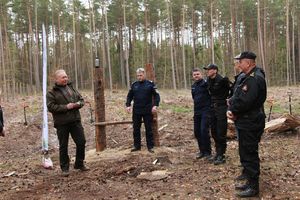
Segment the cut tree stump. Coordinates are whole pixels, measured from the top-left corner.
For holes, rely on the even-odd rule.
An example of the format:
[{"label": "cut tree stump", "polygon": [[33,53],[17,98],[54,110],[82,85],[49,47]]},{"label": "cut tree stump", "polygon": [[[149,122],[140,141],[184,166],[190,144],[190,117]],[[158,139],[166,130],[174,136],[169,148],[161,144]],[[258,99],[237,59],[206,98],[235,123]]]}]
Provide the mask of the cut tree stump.
[{"label": "cut tree stump", "polygon": [[279,132],[283,132],[291,130],[293,130],[299,126],[300,126],[300,119],[293,116],[289,114],[285,114],[279,118],[272,120],[266,123],[265,129],[265,133],[269,133],[274,132],[278,133]]}]

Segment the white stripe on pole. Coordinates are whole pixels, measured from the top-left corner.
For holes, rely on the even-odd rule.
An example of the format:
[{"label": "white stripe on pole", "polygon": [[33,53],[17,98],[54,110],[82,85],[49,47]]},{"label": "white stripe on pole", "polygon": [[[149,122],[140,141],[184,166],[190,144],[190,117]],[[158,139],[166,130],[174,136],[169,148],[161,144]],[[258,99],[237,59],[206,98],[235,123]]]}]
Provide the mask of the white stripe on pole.
[{"label": "white stripe on pole", "polygon": [[45,27],[43,23],[42,28],[42,33],[43,43],[42,41],[43,47],[43,123],[42,142],[42,150],[45,152],[49,151],[48,150],[48,121],[47,108],[46,101],[47,83],[47,51],[46,40],[46,36]]}]

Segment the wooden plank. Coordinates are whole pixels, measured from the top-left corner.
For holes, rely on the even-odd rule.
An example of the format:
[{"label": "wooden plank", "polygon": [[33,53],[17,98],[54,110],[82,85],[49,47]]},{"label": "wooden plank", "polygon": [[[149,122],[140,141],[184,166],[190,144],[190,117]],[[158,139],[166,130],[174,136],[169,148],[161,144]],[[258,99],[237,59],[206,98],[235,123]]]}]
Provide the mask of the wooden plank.
[{"label": "wooden plank", "polygon": [[93,124],[96,126],[105,126],[111,125],[126,124],[134,123],[131,121],[109,121],[105,122],[98,122]]}]

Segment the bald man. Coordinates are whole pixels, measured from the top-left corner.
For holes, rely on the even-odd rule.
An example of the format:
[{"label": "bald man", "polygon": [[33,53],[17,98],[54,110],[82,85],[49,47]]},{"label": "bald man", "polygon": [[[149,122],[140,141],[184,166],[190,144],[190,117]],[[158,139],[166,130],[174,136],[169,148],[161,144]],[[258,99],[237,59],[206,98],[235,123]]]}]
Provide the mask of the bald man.
[{"label": "bald man", "polygon": [[81,123],[81,118],[79,110],[81,108],[84,106],[84,101],[82,97],[78,91],[74,88],[69,80],[67,75],[65,71],[61,69],[56,71],[54,75],[55,77],[55,84],[51,90],[47,94],[47,105],[48,109],[52,114],[54,122],[54,126],[57,130],[57,134],[59,142],[59,155],[60,165],[62,172],[62,176],[69,177],[69,165],[70,161],[68,153],[68,142],[70,133],[76,145],[76,158],[74,168],[82,171],[86,171],[89,169],[84,165],[85,153],[85,144],[86,142],[84,134],[84,130]]}]

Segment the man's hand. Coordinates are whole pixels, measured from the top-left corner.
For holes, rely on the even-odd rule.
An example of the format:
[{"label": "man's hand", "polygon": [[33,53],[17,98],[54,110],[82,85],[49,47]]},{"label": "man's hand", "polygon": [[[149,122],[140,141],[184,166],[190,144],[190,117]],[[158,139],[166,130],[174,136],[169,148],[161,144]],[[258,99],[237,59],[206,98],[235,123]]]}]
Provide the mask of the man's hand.
[{"label": "man's hand", "polygon": [[236,116],[230,111],[227,111],[226,116],[227,114],[227,118],[233,120],[233,121],[236,120]]},{"label": "man's hand", "polygon": [[127,106],[129,107],[126,107],[127,112],[130,113],[132,112],[132,110],[131,106]]},{"label": "man's hand", "polygon": [[67,109],[70,110],[76,108],[76,103],[68,103],[67,105]]},{"label": "man's hand", "polygon": [[153,106],[152,109],[152,113],[156,113],[157,111],[157,106]]}]

